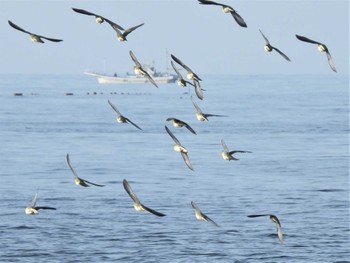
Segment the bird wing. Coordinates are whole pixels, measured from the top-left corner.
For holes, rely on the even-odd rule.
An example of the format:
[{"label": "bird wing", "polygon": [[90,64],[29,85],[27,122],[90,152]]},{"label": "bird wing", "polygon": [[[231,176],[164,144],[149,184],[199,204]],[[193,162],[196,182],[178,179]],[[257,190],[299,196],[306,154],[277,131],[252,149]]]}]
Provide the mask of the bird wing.
[{"label": "bird wing", "polygon": [[204,114],[203,112],[204,117],[227,117],[227,115],[223,115],[213,114]]},{"label": "bird wing", "polygon": [[199,113],[202,113],[201,109],[199,107],[195,101],[193,99],[191,95],[191,99],[194,106]]},{"label": "bird wing", "polygon": [[213,1],[205,0],[198,0],[200,4],[207,5],[211,5],[226,6],[224,5]]},{"label": "bird wing", "polygon": [[130,50],[129,53],[132,59],[137,66],[141,67],[141,65],[139,61],[137,59],[133,52]]},{"label": "bird wing", "polygon": [[140,130],[143,130],[141,128],[129,119],[125,117],[125,120]]},{"label": "bird wing", "polygon": [[205,220],[206,221],[211,223],[218,227],[220,226],[214,221],[206,215],[202,213],[202,215]]},{"label": "bird wing", "polygon": [[187,124],[188,123],[183,122],[185,126],[188,130],[194,134],[195,134],[197,133],[193,130],[194,129]]},{"label": "bird wing", "polygon": [[167,121],[178,120],[176,118],[170,117],[165,120]]},{"label": "bird wing", "polygon": [[[196,86],[192,83],[186,80],[184,80],[186,84],[188,84],[194,87]],[[203,89],[202,88],[202,90],[203,90]]]},{"label": "bird wing", "polygon": [[171,64],[173,68],[178,76],[179,77],[182,79],[184,78],[182,76],[175,66],[172,60],[171,63]]},{"label": "bird wing", "polygon": [[67,154],[66,157],[67,162],[71,170],[75,177],[80,179],[76,172],[70,162],[69,154]]},{"label": "bird wing", "polygon": [[201,88],[200,84],[198,80],[194,79],[194,82],[195,92],[197,96],[200,100],[203,100],[203,92]]},{"label": "bird wing", "polygon": [[145,76],[146,76],[151,83],[156,87],[158,88],[158,86],[154,80],[149,74],[148,72],[144,71]]},{"label": "bird wing", "polygon": [[261,34],[265,40],[266,44],[270,44],[268,39],[267,38],[262,32],[260,29],[259,30]]},{"label": "bird wing", "polygon": [[121,28],[118,24],[117,24],[113,22],[111,23],[109,23],[113,29],[117,32],[118,36],[122,34],[120,27]]},{"label": "bird wing", "polygon": [[167,132],[174,141],[176,144],[181,145],[180,141],[175,137],[175,136],[165,124],[165,128]]},{"label": "bird wing", "polygon": [[127,180],[125,179],[124,178],[123,183],[124,188],[134,202],[138,204],[141,204],[140,200],[138,198],[135,193],[134,193]]},{"label": "bird wing", "polygon": [[247,27],[247,25],[243,18],[235,11],[230,13],[232,14],[232,15],[236,22],[242,27]]},{"label": "bird wing", "polygon": [[110,102],[110,100],[108,100],[108,102],[109,104],[118,115],[119,116],[121,116],[121,114],[115,106],[115,105]]},{"label": "bird wing", "polygon": [[30,207],[34,208],[36,204],[38,195],[38,191],[37,191],[32,199],[31,203],[29,204],[29,208]]},{"label": "bird wing", "polygon": [[291,61],[288,56],[283,53],[283,52],[278,49],[274,47],[271,47],[276,51],[283,57],[288,61]]},{"label": "bird wing", "polygon": [[98,15],[88,11],[81,9],[76,8],[72,8],[73,10],[74,11],[81,14],[93,16],[98,17],[100,17],[104,19],[102,16]]},{"label": "bird wing", "polygon": [[180,151],[182,157],[189,169],[193,171],[194,170],[188,156],[188,154],[181,151],[181,153]]},{"label": "bird wing", "polygon": [[8,21],[9,25],[14,28],[18,30],[28,34],[32,34],[32,33],[23,29],[15,24],[9,20]]},{"label": "bird wing", "polygon": [[82,181],[92,185],[100,187],[104,187],[106,185],[102,185],[94,183],[93,183],[84,179],[80,178]]},{"label": "bird wing", "polygon": [[326,49],[326,53],[329,64],[331,68],[334,72],[337,72],[336,67],[328,50],[329,49]]},{"label": "bird wing", "polygon": [[253,218],[267,216],[271,216],[268,214],[259,214],[255,215],[249,215],[246,217]]},{"label": "bird wing", "polygon": [[187,66],[179,59],[173,55],[171,54],[172,59],[177,63],[180,65],[185,69],[190,72],[192,72],[192,70]]},{"label": "bird wing", "polygon": [[232,154],[230,155],[237,153],[253,153],[251,151],[247,151],[237,150],[233,150],[235,151],[230,151],[229,154]]},{"label": "bird wing", "polygon": [[297,35],[296,34],[297,39],[301,40],[302,41],[314,44],[319,44],[323,45],[322,43],[315,41],[303,36]]},{"label": "bird wing", "polygon": [[126,29],[123,34],[124,34],[125,37],[133,31],[139,27],[143,26],[145,24],[143,23],[141,24],[140,24],[136,26]]},{"label": "bird wing", "polygon": [[144,208],[143,209],[157,216],[161,217],[166,216],[165,214],[158,212],[150,208],[145,206],[142,204],[140,205]]},{"label": "bird wing", "polygon": [[39,206],[34,208],[37,210],[41,210],[39,209],[48,210],[56,210],[56,208],[44,206]]},{"label": "bird wing", "polygon": [[226,144],[223,139],[221,139],[221,143],[223,148],[225,152],[229,152],[229,150]]},{"label": "bird wing", "polygon": [[44,37],[46,36],[37,35],[38,37],[54,42],[60,42],[64,40],[59,39]]}]

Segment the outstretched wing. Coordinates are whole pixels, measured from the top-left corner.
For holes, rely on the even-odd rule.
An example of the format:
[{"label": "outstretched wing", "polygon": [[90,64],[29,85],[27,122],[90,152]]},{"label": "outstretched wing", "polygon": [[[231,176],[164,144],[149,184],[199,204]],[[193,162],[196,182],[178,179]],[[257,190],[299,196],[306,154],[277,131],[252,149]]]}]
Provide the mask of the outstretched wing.
[{"label": "outstretched wing", "polygon": [[129,119],[125,117],[124,117],[127,122],[128,122],[140,130],[143,130],[141,128]]},{"label": "outstretched wing", "polygon": [[253,153],[251,151],[247,151],[237,150],[233,150],[235,151],[230,151],[229,154],[232,154],[230,155],[237,153]]},{"label": "outstretched wing", "polygon": [[32,199],[31,203],[29,204],[29,208],[30,207],[34,208],[36,205],[38,195],[38,191],[37,191]]},{"label": "outstretched wing", "polygon": [[141,204],[144,210],[145,210],[157,216],[161,217],[166,216],[165,214],[158,212],[150,208],[145,206],[142,204]]},{"label": "outstretched wing", "polygon": [[243,18],[235,11],[231,12],[231,13],[236,22],[242,27],[247,27],[247,25]]},{"label": "outstretched wing", "polygon": [[80,179],[76,172],[71,164],[69,156],[69,154],[67,154],[66,157],[67,162],[71,170],[75,177]]},{"label": "outstretched wing", "polygon": [[88,11],[81,9],[76,8],[72,8],[73,10],[74,11],[81,14],[93,16],[98,17],[104,18],[101,16]]},{"label": "outstretched wing", "polygon": [[268,214],[259,214],[255,215],[249,215],[246,217],[253,218],[267,216],[271,216]]},{"label": "outstretched wing", "polygon": [[190,161],[187,153],[181,152],[180,152],[182,157],[189,169],[193,171],[194,170]]},{"label": "outstretched wing", "polygon": [[195,134],[197,133],[193,130],[194,129],[187,124],[188,123],[183,122],[185,126],[188,130],[194,134]]},{"label": "outstretched wing", "polygon": [[175,136],[165,124],[165,128],[167,132],[174,141],[176,144],[181,145],[180,141],[175,137]]},{"label": "outstretched wing", "polygon": [[145,76],[146,76],[151,83],[156,87],[158,88],[158,86],[154,80],[149,74],[148,72],[144,71]]},{"label": "outstretched wing", "polygon": [[329,64],[331,68],[334,72],[337,72],[336,67],[328,50],[329,49],[326,49],[326,53]]},{"label": "outstretched wing", "polygon": [[225,152],[229,153],[229,150],[226,144],[223,139],[221,139],[221,143],[223,148]]},{"label": "outstretched wing", "polygon": [[137,59],[133,52],[130,50],[129,53],[132,59],[137,66],[141,67],[141,65],[139,61]]},{"label": "outstretched wing", "polygon": [[297,35],[296,34],[297,39],[301,40],[302,41],[314,44],[319,44],[323,45],[322,43],[315,41],[303,36]]},{"label": "outstretched wing", "polygon": [[117,116],[121,116],[121,114],[118,110],[115,105],[110,102],[110,100],[108,100],[109,105],[111,106],[114,111],[119,115]]},{"label": "outstretched wing", "polygon": [[178,76],[179,77],[182,79],[182,76],[175,66],[172,60],[171,63],[171,64],[173,68]]},{"label": "outstretched wing", "polygon": [[291,61],[287,55],[286,55],[278,49],[274,47],[271,47],[276,51],[283,57],[288,61]]},{"label": "outstretched wing", "polygon": [[141,204],[140,200],[138,198],[134,192],[133,191],[131,187],[126,179],[125,180],[124,178],[123,183],[124,188],[134,202],[138,204]]},{"label": "outstretched wing", "polygon": [[260,29],[259,30],[261,34],[265,40],[266,44],[270,44],[268,39],[267,38],[262,32]]},{"label": "outstretched wing", "polygon": [[209,222],[213,224],[218,227],[220,226],[214,221],[206,215],[202,213],[202,215],[205,221]]},{"label": "outstretched wing", "polygon": [[182,66],[182,67],[188,71],[192,72],[192,70],[187,66],[179,59],[173,55],[171,54],[172,59],[177,63]]},{"label": "outstretched wing", "polygon": [[194,82],[195,92],[197,96],[200,100],[203,100],[203,92],[201,88],[200,84],[198,80],[194,79]]},{"label": "outstretched wing", "polygon": [[206,117],[227,117],[227,115],[212,114],[202,114]]},{"label": "outstretched wing", "polygon": [[191,100],[194,106],[199,113],[202,113],[201,109],[199,107],[195,101],[193,99],[191,95]]},{"label": "outstretched wing", "polygon": [[200,4],[207,5],[211,5],[226,6],[224,5],[213,1],[205,0],[198,0]]},{"label": "outstretched wing", "polygon": [[28,34],[32,34],[32,33],[23,29],[15,24],[9,20],[8,21],[9,25],[14,28],[18,30]]},{"label": "outstretched wing", "polygon": [[145,24],[143,23],[141,24],[140,24],[136,26],[126,29],[123,34],[124,34],[124,38],[125,37],[133,31],[137,29],[137,28],[142,26]]},{"label": "outstretched wing", "polygon": [[80,177],[80,179],[89,184],[100,187],[104,187],[106,185],[102,185],[94,183],[93,183],[84,179],[81,179]]},{"label": "outstretched wing", "polygon": [[37,35],[38,37],[54,42],[60,42],[64,40],[59,39],[49,38],[44,36],[38,35]]},{"label": "outstretched wing", "polygon": [[48,210],[56,210],[56,208],[44,206],[38,206],[40,207],[35,207],[36,210],[41,210],[39,209]]}]

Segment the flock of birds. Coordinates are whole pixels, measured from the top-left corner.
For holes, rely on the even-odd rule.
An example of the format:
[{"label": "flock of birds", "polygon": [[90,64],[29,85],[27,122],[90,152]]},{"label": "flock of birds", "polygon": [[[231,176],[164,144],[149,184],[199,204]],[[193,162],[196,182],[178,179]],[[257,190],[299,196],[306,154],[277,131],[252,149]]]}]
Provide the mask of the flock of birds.
[{"label": "flock of birds", "polygon": [[[193,70],[178,58],[172,54],[172,59],[171,64],[178,77],[177,84],[182,87],[193,86],[198,99],[203,100],[203,90],[200,84],[202,80]],[[117,33],[117,39],[122,42],[127,40],[128,35],[140,27],[144,25],[144,23],[125,29],[116,23],[102,16],[82,9],[72,8],[74,12],[81,14],[95,17],[96,22],[100,24],[104,22],[108,23]],[[162,217],[166,215],[143,205],[132,189],[128,181],[124,178],[123,185],[125,190],[131,198],[133,202],[133,207],[138,211],[147,211],[157,216]],[[224,13],[230,13],[239,26],[247,29],[247,25],[243,18],[230,6],[216,2],[207,0],[197,0],[201,5],[212,5],[221,6]],[[193,171],[193,167],[188,156],[188,151],[165,124],[165,130],[175,143],[173,146],[173,150],[179,152],[188,168]],[[332,70],[336,73],[336,68],[329,51],[326,45],[303,36],[296,35],[297,39],[309,43],[316,44],[319,51],[326,53],[329,64]],[[9,25],[15,29],[30,35],[32,42],[44,43],[44,40],[55,42],[61,42],[61,39],[51,38],[47,37],[27,31],[10,21],[8,21]],[[66,159],[68,165],[74,176],[74,180],[75,184],[83,187],[88,187],[91,185],[99,187],[103,187],[104,185],[93,183],[79,177],[72,165],[70,159],[69,154],[67,154]],[[135,64],[134,69],[135,74],[140,74],[148,78],[151,83],[156,87],[158,86],[151,76],[142,66],[133,52],[130,49],[129,53],[132,60]],[[31,202],[25,210],[25,214],[36,214],[41,210],[55,210],[56,208],[45,206],[37,206],[38,190]],[[276,224],[278,239],[283,244],[283,235],[280,221],[274,214],[258,214],[256,215],[248,215],[249,218],[264,217],[268,217]],[[221,143],[223,148],[222,153],[223,160],[239,160],[233,155],[237,153],[251,153],[250,151],[234,150],[231,152],[222,138]],[[116,106],[109,100],[107,101],[116,114],[116,121],[120,123],[129,123],[139,130],[143,129],[120,113]],[[211,114],[203,113],[191,95],[191,100],[196,110],[196,116],[199,121],[208,121],[208,117],[224,117],[224,115]],[[196,203],[192,201],[191,204],[195,211],[195,217],[199,220],[210,222],[216,226],[219,225],[200,210]],[[268,52],[275,51],[288,61],[291,61],[288,56],[272,45],[260,29],[260,32],[265,41],[264,49]],[[165,120],[170,121],[174,127],[186,127],[193,135],[197,133],[187,123],[177,118],[170,117]],[[186,72],[186,81],[182,76],[176,66],[175,63],[183,68]]]}]

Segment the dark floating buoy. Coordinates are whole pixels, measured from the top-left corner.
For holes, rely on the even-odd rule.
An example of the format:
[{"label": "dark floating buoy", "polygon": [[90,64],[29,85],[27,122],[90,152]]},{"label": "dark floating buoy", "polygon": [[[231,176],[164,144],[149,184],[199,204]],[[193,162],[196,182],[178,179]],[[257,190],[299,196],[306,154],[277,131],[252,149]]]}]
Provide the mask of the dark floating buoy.
[{"label": "dark floating buoy", "polygon": [[67,92],[63,95],[68,96],[72,96],[75,95],[71,92]]}]

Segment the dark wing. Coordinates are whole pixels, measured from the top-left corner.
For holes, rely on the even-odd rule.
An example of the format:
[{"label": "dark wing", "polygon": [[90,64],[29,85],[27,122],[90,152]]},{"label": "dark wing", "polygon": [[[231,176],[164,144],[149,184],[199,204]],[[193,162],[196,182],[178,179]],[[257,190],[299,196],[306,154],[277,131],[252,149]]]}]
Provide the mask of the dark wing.
[{"label": "dark wing", "polygon": [[226,6],[224,5],[213,1],[205,0],[198,0],[200,4],[207,5],[211,5]]},{"label": "dark wing", "polygon": [[256,215],[249,215],[246,217],[253,218],[267,216],[271,216],[268,214],[260,214]]},{"label": "dark wing", "polygon": [[274,47],[271,47],[276,51],[283,57],[288,61],[292,61],[287,57],[289,56],[286,55],[278,49]]},{"label": "dark wing", "polygon": [[79,178],[80,179],[73,167],[70,162],[69,154],[67,154],[66,157],[67,162],[71,170],[75,177]]},{"label": "dark wing", "polygon": [[265,40],[266,44],[270,44],[268,39],[267,38],[262,32],[260,29],[259,30],[261,34]]},{"label": "dark wing", "polygon": [[232,15],[236,22],[242,27],[247,27],[247,24],[246,23],[240,15],[235,11],[230,13],[232,14]]},{"label": "dark wing", "polygon": [[206,215],[202,213],[202,215],[205,220],[206,221],[211,223],[218,227],[219,227],[219,225]]},{"label": "dark wing", "polygon": [[240,153],[253,153],[250,151],[245,151],[239,150],[236,150],[228,152],[231,154]]},{"label": "dark wing", "polygon": [[134,123],[129,119],[125,117],[125,120],[140,130],[142,130],[139,126]]},{"label": "dark wing", "polygon": [[327,48],[326,51],[326,53],[329,64],[331,68],[334,72],[337,72],[335,65],[329,52]]},{"label": "dark wing", "polygon": [[98,15],[88,11],[82,9],[72,8],[73,10],[74,11],[81,14],[93,16],[98,17],[100,17],[104,19],[102,16]]},{"label": "dark wing", "polygon": [[198,112],[202,113],[201,109],[199,107],[193,99],[191,95],[191,99],[194,106]]},{"label": "dark wing", "polygon": [[221,139],[221,143],[223,148],[225,152],[229,153],[229,150],[226,144],[223,139]]},{"label": "dark wing", "polygon": [[283,243],[283,235],[280,221],[279,220],[277,217],[278,216],[273,215],[269,215],[270,219],[275,223],[276,223],[277,232],[278,236],[280,242]]},{"label": "dark wing", "polygon": [[213,114],[204,114],[203,112],[204,117],[227,117],[227,115],[223,115]]},{"label": "dark wing", "polygon": [[152,209],[147,207],[142,204],[141,204],[144,209],[149,212],[157,216],[161,217],[166,216],[165,214],[158,212]]},{"label": "dark wing", "polygon": [[195,92],[197,96],[200,100],[203,100],[203,92],[201,88],[200,84],[198,80],[194,79],[194,82]]},{"label": "dark wing", "polygon": [[117,32],[118,36],[122,34],[121,30],[120,32],[121,28],[120,30],[121,27],[117,24],[113,22],[111,23],[109,23],[113,29]]},{"label": "dark wing", "polygon": [[178,76],[179,77],[182,79],[182,76],[175,66],[172,60],[171,63],[171,64],[173,68]]},{"label": "dark wing", "polygon": [[136,195],[133,191],[128,182],[125,178],[123,181],[123,184],[124,188],[131,198],[135,203],[141,204],[140,201]]},{"label": "dark wing", "polygon": [[14,28],[18,30],[28,34],[32,34],[32,33],[23,29],[15,24],[9,20],[8,21],[9,25]]},{"label": "dark wing", "polygon": [[54,42],[60,42],[64,40],[59,39],[49,38],[44,36],[38,35],[37,35],[38,37]]},{"label": "dark wing", "polygon": [[180,152],[182,157],[189,169],[193,171],[194,170],[190,161],[187,153],[181,152]]},{"label": "dark wing", "polygon": [[165,125],[165,128],[167,132],[174,141],[176,144],[181,145],[180,141],[176,138],[174,134],[170,131],[168,127]]},{"label": "dark wing", "polygon": [[322,43],[315,41],[303,36],[297,35],[296,34],[297,39],[301,40],[302,41],[314,44],[319,44],[323,45]]},{"label": "dark wing", "polygon": [[133,52],[130,50],[129,53],[132,59],[137,66],[141,67],[141,65],[139,61],[137,59]]},{"label": "dark wing", "polygon": [[48,210],[56,210],[56,208],[43,206],[38,206],[40,207],[35,207],[36,210],[41,210],[39,209]]},{"label": "dark wing", "polygon": [[188,123],[183,122],[185,126],[188,130],[194,134],[195,134],[197,133],[193,130],[194,129],[187,124]]},{"label": "dark wing", "polygon": [[173,55],[171,54],[172,59],[177,63],[182,66],[182,67],[188,71],[192,72],[192,70],[188,67],[179,59]]},{"label": "dark wing", "polygon": [[104,187],[106,185],[102,185],[94,183],[93,183],[84,179],[79,178],[81,179],[79,180],[83,180],[82,181],[92,185],[100,187]]},{"label": "dark wing", "polygon": [[[192,83],[186,80],[184,80],[186,84],[188,84],[194,87],[196,86]],[[203,89],[202,88],[202,90],[203,90]]]},{"label": "dark wing", "polygon": [[143,23],[141,24],[140,24],[136,26],[126,29],[123,34],[124,34],[124,38],[125,37],[133,31],[139,27],[140,27],[145,24]]},{"label": "dark wing", "polygon": [[154,80],[149,74],[148,72],[144,71],[145,76],[146,76],[151,83],[156,87],[158,88],[158,86]]},{"label": "dark wing", "polygon": [[118,115],[119,116],[121,116],[121,114],[115,106],[116,105],[113,105],[110,101],[109,99],[108,102],[109,104]]}]

